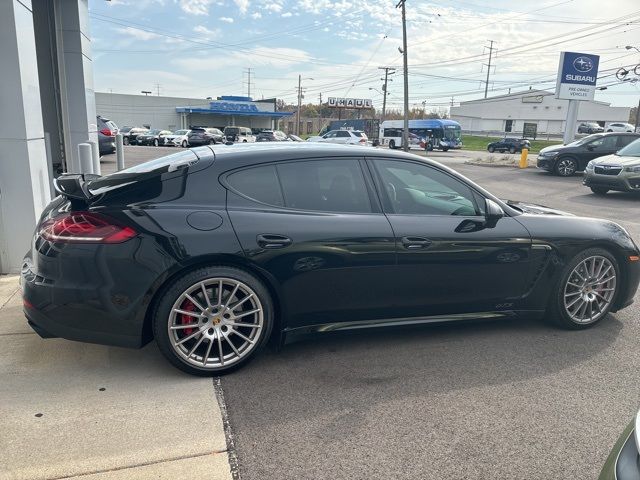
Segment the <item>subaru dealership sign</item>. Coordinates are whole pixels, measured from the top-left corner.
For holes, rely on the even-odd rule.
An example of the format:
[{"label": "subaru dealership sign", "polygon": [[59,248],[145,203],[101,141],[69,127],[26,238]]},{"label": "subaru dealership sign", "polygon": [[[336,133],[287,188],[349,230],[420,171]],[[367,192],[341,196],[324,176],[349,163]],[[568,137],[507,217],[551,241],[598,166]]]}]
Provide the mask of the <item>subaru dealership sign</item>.
[{"label": "subaru dealership sign", "polygon": [[594,96],[598,70],[599,60],[599,56],[595,55],[571,52],[561,52],[556,89],[556,98],[560,99],[577,100],[593,100]]}]

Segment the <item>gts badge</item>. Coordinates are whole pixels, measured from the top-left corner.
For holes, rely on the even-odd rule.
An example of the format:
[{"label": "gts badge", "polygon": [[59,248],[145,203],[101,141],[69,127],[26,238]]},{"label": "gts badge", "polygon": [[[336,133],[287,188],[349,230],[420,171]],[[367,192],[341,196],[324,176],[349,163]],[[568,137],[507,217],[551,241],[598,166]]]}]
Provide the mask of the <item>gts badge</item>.
[{"label": "gts badge", "polygon": [[508,308],[513,307],[514,304],[512,303],[501,303],[503,304],[498,304],[494,307],[497,309],[504,309]]}]

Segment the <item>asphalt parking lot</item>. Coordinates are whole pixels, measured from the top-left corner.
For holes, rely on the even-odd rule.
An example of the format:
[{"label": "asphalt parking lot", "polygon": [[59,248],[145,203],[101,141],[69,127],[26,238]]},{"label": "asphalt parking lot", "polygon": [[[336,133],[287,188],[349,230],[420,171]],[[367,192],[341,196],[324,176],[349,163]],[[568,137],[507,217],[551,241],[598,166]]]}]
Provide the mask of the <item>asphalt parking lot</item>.
[{"label": "asphalt parking lot", "polygon": [[[502,321],[390,329],[346,334],[328,334],[288,345],[280,352],[266,351],[243,369],[221,379],[235,450],[228,453],[239,462],[240,479],[495,479],[595,478],[616,438],[640,405],[639,303],[634,305],[583,332],[566,332],[536,321]],[[4,373],[0,399],[25,398],[26,408],[9,410],[3,450],[14,464],[29,465],[18,478],[54,478],[92,471],[73,460],[98,461],[102,470],[189,456],[202,459],[210,451],[225,455],[212,381],[185,377],[164,363],[153,343],[140,352],[57,340],[39,340],[23,323],[7,324],[4,338],[9,346],[0,357]],[[531,169],[496,168],[464,165],[474,152],[436,152],[429,154],[504,198],[536,202],[582,215],[605,217],[622,223],[636,239],[640,239],[639,197],[614,193],[598,198],[581,185],[581,177],[559,178]],[[132,165],[177,149],[125,146],[126,165]],[[103,172],[115,170],[115,156],[103,157]],[[11,318],[19,318],[19,301],[12,308]],[[49,455],[39,462],[38,452],[49,447]],[[145,439],[150,436],[158,437],[151,445]],[[175,427],[185,419],[182,431]],[[79,427],[81,434],[68,434]],[[202,422],[200,412],[209,412]]]}]

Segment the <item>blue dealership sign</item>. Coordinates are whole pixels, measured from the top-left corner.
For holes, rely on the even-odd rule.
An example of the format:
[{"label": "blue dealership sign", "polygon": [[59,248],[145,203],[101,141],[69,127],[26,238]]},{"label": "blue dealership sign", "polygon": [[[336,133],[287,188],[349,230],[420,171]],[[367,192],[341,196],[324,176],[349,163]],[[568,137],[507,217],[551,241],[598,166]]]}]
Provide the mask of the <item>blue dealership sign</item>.
[{"label": "blue dealership sign", "polygon": [[597,81],[598,68],[599,64],[599,56],[596,55],[572,52],[561,52],[556,89],[556,98],[562,99],[579,100],[593,100]]}]

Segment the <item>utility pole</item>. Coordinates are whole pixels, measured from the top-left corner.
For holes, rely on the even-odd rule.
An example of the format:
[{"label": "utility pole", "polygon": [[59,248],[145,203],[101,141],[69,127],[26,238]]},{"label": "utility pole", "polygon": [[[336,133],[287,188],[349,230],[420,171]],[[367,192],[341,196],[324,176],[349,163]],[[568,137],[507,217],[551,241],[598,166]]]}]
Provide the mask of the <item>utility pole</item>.
[{"label": "utility pole", "polygon": [[639,100],[636,112],[635,126],[634,131],[636,132],[640,132],[640,100]]},{"label": "utility pole", "polygon": [[386,100],[388,93],[388,81],[393,81],[387,77],[395,73],[395,68],[391,67],[379,67],[377,68],[385,71],[384,79],[384,83],[382,87],[383,97],[382,117],[380,121],[381,123],[384,121],[386,114]]},{"label": "utility pole", "polygon": [[251,70],[252,70],[249,66],[246,70],[248,80],[247,81],[247,96],[250,97],[251,97]]},{"label": "utility pole", "polygon": [[490,42],[490,46],[486,47],[487,46],[484,47],[489,49],[489,57],[486,80],[484,97],[486,100],[488,93],[488,88],[490,75],[491,67],[492,56],[494,48],[493,47],[494,42],[493,40],[489,40]]},{"label": "utility pole", "polygon": [[156,87],[157,95],[158,96],[160,96],[160,93],[161,85],[158,83],[157,82],[154,86]]},{"label": "utility pole", "polygon": [[300,136],[299,128],[300,130],[300,113],[302,96],[301,81],[301,75],[299,75],[298,88],[297,90],[298,94],[297,110],[296,117],[296,128],[295,126],[296,135]]},{"label": "utility pole", "polygon": [[454,98],[452,95],[450,102],[450,106],[453,107],[454,105]]},{"label": "utility pole", "polygon": [[323,101],[322,98],[322,93],[319,93],[319,106],[322,106]]},{"label": "utility pole", "polygon": [[409,151],[409,134],[408,130],[409,102],[408,79],[408,60],[407,43],[406,20],[406,10],[405,6],[406,0],[400,0],[396,6],[396,8],[400,7],[402,15],[403,37],[403,46],[402,50],[403,56],[404,91],[404,122],[402,141],[403,150],[407,152]]},{"label": "utility pole", "polygon": [[420,103],[422,103],[422,117],[423,121],[425,119],[426,107],[426,100],[424,100]]}]

